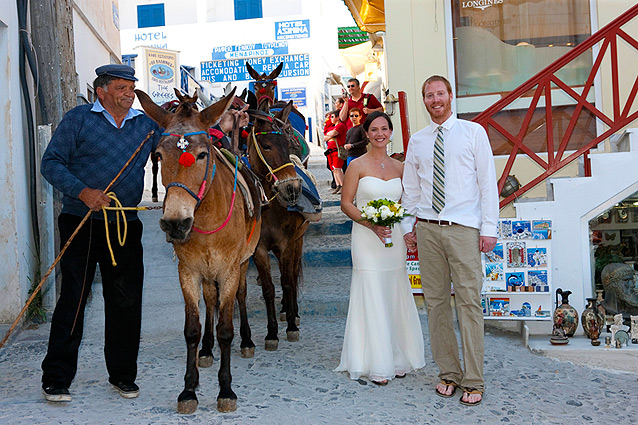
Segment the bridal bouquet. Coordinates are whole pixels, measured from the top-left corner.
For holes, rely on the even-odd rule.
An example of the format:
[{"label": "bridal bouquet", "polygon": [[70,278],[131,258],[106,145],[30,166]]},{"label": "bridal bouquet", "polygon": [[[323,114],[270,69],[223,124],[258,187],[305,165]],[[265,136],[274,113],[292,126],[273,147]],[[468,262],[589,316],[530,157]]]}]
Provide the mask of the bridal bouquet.
[{"label": "bridal bouquet", "polygon": [[[394,224],[400,222],[404,217],[409,216],[401,205],[397,202],[386,199],[379,199],[370,201],[361,209],[362,219],[377,225],[390,227]],[[391,238],[385,238],[385,247],[392,247],[393,245]]]}]

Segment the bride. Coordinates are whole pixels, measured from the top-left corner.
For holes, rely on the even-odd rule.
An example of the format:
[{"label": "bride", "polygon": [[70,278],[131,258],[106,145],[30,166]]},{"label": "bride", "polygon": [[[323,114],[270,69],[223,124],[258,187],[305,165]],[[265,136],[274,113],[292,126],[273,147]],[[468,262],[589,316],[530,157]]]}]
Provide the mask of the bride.
[{"label": "bride", "polygon": [[[353,222],[351,249],[353,266],[348,315],[340,364],[335,371],[348,371],[351,379],[358,379],[364,375],[377,385],[385,385],[393,378],[404,378],[406,373],[424,366],[424,347],[423,336],[406,269],[406,247],[401,233],[394,233],[392,228],[378,226],[362,219],[360,209],[371,200],[384,198],[399,202],[402,192],[402,181],[403,164],[387,155],[386,148],[393,129],[391,120],[385,113],[376,111],[368,116],[363,126],[369,140],[369,152],[351,162],[346,173],[341,196],[341,209]],[[394,246],[386,248],[383,239],[391,237]]]}]

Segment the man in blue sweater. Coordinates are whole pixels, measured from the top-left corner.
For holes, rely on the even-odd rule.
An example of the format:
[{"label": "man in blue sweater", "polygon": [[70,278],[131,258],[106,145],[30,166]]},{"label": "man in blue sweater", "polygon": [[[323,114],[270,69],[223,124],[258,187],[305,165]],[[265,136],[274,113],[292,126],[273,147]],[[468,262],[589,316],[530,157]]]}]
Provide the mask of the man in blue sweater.
[{"label": "man in blue sweater", "polygon": [[[61,247],[65,244],[89,210],[94,212],[73,240],[61,260],[62,283],[60,295],[53,314],[47,354],[43,362],[42,390],[46,399],[53,402],[71,401],[69,389],[77,369],[78,349],[82,338],[85,305],[98,263],[101,271],[105,309],[105,359],[110,382],[123,398],[133,398],[139,396],[139,387],[135,384],[140,337],[143,272],[142,224],[135,211],[126,211],[128,230],[125,244],[122,248],[117,242],[112,244],[117,266],[112,265],[107,243],[102,207],[110,205],[111,199],[102,193],[151,130],[155,132],[111,188],[124,206],[137,206],[142,197],[144,185],[144,167],[151,151],[157,145],[161,133],[155,123],[140,111],[131,108],[134,100],[135,77],[133,68],[123,65],[105,65],[96,69],[97,77],[93,84],[99,99],[92,105],[78,106],[67,113],[57,128],[43,156],[41,167],[42,176],[63,194],[62,211],[58,218]],[[110,241],[117,241],[116,225],[109,227]],[[115,213],[109,210],[108,221],[115,221]]]}]

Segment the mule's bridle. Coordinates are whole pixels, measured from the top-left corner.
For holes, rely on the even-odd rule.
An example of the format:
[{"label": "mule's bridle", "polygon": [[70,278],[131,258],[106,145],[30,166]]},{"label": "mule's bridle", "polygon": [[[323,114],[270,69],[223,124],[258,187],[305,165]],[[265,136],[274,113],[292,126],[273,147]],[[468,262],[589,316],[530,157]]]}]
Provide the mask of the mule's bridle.
[{"label": "mule's bridle", "polygon": [[262,162],[268,170],[268,174],[266,176],[266,180],[270,181],[270,177],[276,184],[279,180],[275,173],[287,167],[292,166],[294,169],[294,164],[290,161],[289,161],[274,169],[270,166],[262,153],[258,142],[256,136],[271,134],[285,135],[280,131],[255,132],[254,126],[251,133],[252,141],[258,156]]},{"label": "mule's bridle", "polygon": [[[197,194],[195,194],[192,190],[182,183],[178,182],[172,182],[166,185],[166,190],[171,187],[178,187],[183,189],[193,197],[197,201],[195,208],[196,210],[202,202],[207,183],[209,168],[212,159],[210,155],[210,147],[208,143],[206,144],[208,157],[207,159],[204,177]],[[202,134],[208,134],[204,131],[186,133],[182,135],[170,133],[162,133],[162,136],[172,136],[179,137],[179,140],[176,146],[184,152],[190,143],[186,139],[187,136]],[[214,178],[216,171],[216,163],[213,163],[213,168],[211,178],[211,183]]]}]

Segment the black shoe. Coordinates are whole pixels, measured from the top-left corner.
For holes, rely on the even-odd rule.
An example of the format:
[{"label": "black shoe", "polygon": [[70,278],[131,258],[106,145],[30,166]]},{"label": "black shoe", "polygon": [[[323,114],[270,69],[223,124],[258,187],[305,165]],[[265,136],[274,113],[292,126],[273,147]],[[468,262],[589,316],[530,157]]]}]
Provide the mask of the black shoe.
[{"label": "black shoe", "polygon": [[116,384],[111,382],[112,386],[120,393],[121,397],[129,399],[138,397],[140,392],[138,386],[134,383],[117,382]]},{"label": "black shoe", "polygon": [[42,387],[42,392],[46,400],[52,402],[71,402],[71,397],[68,388],[62,385],[53,384],[51,385],[47,385]]}]

